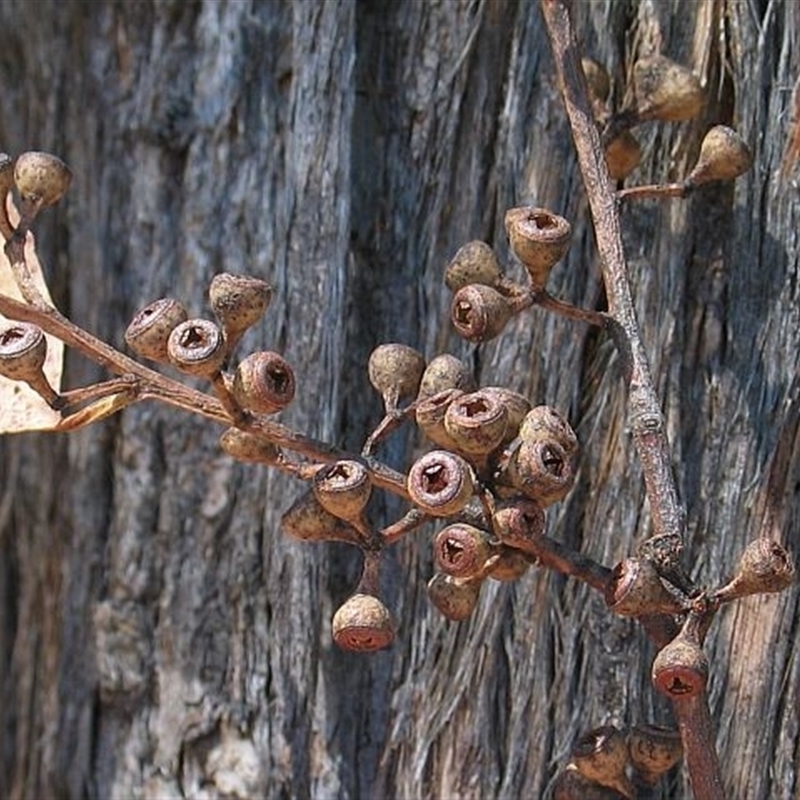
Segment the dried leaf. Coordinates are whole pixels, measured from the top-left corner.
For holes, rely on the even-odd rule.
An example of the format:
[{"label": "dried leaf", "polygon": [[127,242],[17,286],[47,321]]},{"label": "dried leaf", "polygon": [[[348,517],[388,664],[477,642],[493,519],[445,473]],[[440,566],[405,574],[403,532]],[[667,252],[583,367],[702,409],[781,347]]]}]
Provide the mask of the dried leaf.
[{"label": "dried leaf", "polygon": [[[41,397],[25,383],[6,379],[0,375],[0,433],[8,433],[38,430],[56,430],[61,420],[61,414],[51,409]],[[48,348],[44,371],[50,383],[57,392],[60,388],[63,366],[64,345],[61,341],[46,334]],[[34,235],[29,232],[25,246],[26,261],[37,285],[46,298],[50,296],[36,252]],[[0,248],[0,293],[21,300],[4,248]],[[9,202],[9,213],[15,225],[18,218],[14,205]],[[6,318],[0,314],[0,323]]]}]

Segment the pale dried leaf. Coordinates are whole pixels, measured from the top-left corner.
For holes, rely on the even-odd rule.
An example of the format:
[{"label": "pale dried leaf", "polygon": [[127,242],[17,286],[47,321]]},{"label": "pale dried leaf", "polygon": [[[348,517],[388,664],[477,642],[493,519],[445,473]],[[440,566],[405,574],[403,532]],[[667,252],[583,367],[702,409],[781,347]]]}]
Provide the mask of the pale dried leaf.
[{"label": "pale dried leaf", "polygon": [[[8,380],[0,375],[0,433],[8,433],[38,430],[56,430],[61,420],[61,414],[50,408],[41,396],[23,382]],[[60,390],[63,367],[64,346],[61,341],[47,334],[48,349],[44,370],[51,385],[56,391]],[[37,285],[44,296],[50,300],[50,295],[36,251],[34,235],[29,233],[26,241],[25,250],[27,263]],[[0,293],[19,300],[23,299],[17,288],[4,248],[0,248]],[[11,203],[10,214],[15,224],[18,217]],[[6,318],[0,315],[0,322],[4,322]]]}]

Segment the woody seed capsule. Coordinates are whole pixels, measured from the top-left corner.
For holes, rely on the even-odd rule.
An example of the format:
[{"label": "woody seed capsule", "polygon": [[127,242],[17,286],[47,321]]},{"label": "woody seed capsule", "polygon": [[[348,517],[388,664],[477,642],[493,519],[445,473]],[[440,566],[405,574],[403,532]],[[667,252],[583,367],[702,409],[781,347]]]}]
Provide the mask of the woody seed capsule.
[{"label": "woody seed capsule", "polygon": [[462,395],[449,404],[444,417],[445,429],[459,451],[471,455],[482,455],[490,453],[500,445],[506,430],[508,419],[507,409],[498,399],[496,394],[480,391]]},{"label": "woody seed capsule", "polygon": [[723,125],[718,125],[711,128],[704,137],[697,163],[684,183],[689,187],[715,181],[732,180],[749,170],[753,161],[751,151],[735,130]]},{"label": "woody seed capsule", "polygon": [[252,277],[223,273],[215,276],[209,286],[209,299],[211,307],[223,328],[227,342],[227,348],[229,354],[246,330],[258,322],[263,316],[271,301],[272,289],[268,282]]},{"label": "woody seed capsule", "polygon": [[486,342],[500,335],[506,325],[513,315],[513,310],[505,298],[494,288],[480,284],[471,284],[458,290],[454,296],[451,306],[451,320],[459,335],[471,342]]},{"label": "woody seed capsule", "polygon": [[521,207],[508,210],[505,216],[505,225],[512,250],[528,271],[533,289],[538,291],[544,289],[551,269],[567,252],[571,239],[571,225],[566,219],[546,209],[531,207]]},{"label": "woody seed capsule", "polygon": [[472,472],[466,461],[456,454],[445,451],[431,451],[423,456],[414,463],[408,473],[407,486],[412,502],[426,513],[439,517],[451,516],[462,510],[474,492]]},{"label": "woody seed capsule", "polygon": [[530,568],[531,562],[527,559],[516,549],[505,546],[501,546],[497,555],[497,561],[490,569],[487,577],[500,582],[510,582],[515,581],[522,577]]},{"label": "woody seed capsule", "polygon": [[32,323],[20,322],[4,323],[0,331],[0,375],[12,380],[25,382],[41,396],[50,405],[54,407],[60,397],[51,386],[43,370],[47,349],[47,342],[42,329]]},{"label": "woody seed capsule", "polygon": [[463,578],[473,577],[479,574],[492,553],[492,549],[485,531],[465,523],[454,523],[444,528],[435,536],[433,549],[436,563],[441,571],[454,577]]},{"label": "woody seed capsule", "polygon": [[456,357],[449,354],[442,354],[433,358],[427,365],[421,379],[417,396],[418,400],[427,398],[449,389],[457,389],[467,392],[474,391],[476,387],[471,371],[465,363]]},{"label": "woody seed capsule", "polygon": [[294,373],[290,365],[280,354],[269,351],[264,351],[251,354],[238,364],[234,376],[231,389],[233,395],[241,407],[255,413],[271,414],[281,410],[288,406],[293,400],[296,387]]},{"label": "woody seed capsule", "polygon": [[277,445],[261,436],[236,428],[228,428],[220,438],[220,445],[223,451],[239,461],[269,464],[274,464],[281,458],[281,450]]},{"label": "woody seed capsule", "polygon": [[372,488],[369,472],[362,463],[351,460],[339,460],[316,473],[313,483],[313,490],[321,505],[334,516],[347,520],[354,520],[359,518],[370,497]]},{"label": "woody seed capsule", "polygon": [[388,647],[393,641],[395,634],[395,626],[390,612],[380,599],[370,594],[357,593],[350,598],[337,610],[332,622],[333,640],[343,649],[361,652],[369,652]]},{"label": "woody seed capsule", "polygon": [[642,152],[641,145],[633,134],[628,131],[624,131],[605,146],[605,155],[610,176],[613,181],[622,181],[634,170],[641,160]]},{"label": "woody seed capsule", "polygon": [[16,159],[14,171],[14,180],[22,200],[39,206],[43,208],[57,203],[69,188],[72,176],[71,172],[64,162],[52,154],[41,152],[31,151],[22,154]]},{"label": "woody seed capsule", "polygon": [[430,601],[445,617],[453,621],[461,621],[467,619],[473,612],[479,599],[481,582],[477,580],[467,580],[458,578],[442,573],[436,573],[428,583],[427,590]]},{"label": "woody seed capsule", "polygon": [[480,284],[494,287],[502,275],[499,263],[493,250],[487,243],[480,241],[471,241],[464,245],[458,250],[446,269],[445,282],[448,288],[454,292],[470,284]]},{"label": "woody seed capsule", "polygon": [[201,377],[212,378],[219,372],[225,357],[225,349],[223,333],[215,323],[201,319],[191,319],[178,324],[169,335],[167,345],[167,352],[170,363],[185,374]]},{"label": "woody seed capsule", "polygon": [[654,119],[673,122],[689,120],[699,115],[705,103],[705,93],[697,77],[688,69],[659,54],[640,59],[634,64],[633,79],[638,115],[641,120]]},{"label": "woody seed capsule", "polygon": [[398,343],[381,344],[373,350],[368,361],[368,376],[371,384],[382,396],[386,410],[393,411],[401,400],[410,399],[416,395],[426,365],[424,357],[416,350],[406,345]]},{"label": "woody seed capsule", "polygon": [[655,786],[662,777],[681,760],[683,753],[682,740],[679,732],[665,727],[652,725],[637,725],[631,729],[628,746],[631,764],[639,781],[650,786]]},{"label": "woody seed capsule", "polygon": [[125,340],[129,347],[140,356],[161,363],[168,363],[168,339],[175,327],[188,319],[188,315],[181,303],[171,298],[161,298],[151,303],[136,314],[125,332]]},{"label": "woody seed capsule", "polygon": [[625,734],[613,726],[603,726],[592,731],[580,738],[572,748],[572,761],[581,773],[588,779],[619,792],[624,798],[634,798],[634,789],[625,773],[628,756],[627,740]]}]

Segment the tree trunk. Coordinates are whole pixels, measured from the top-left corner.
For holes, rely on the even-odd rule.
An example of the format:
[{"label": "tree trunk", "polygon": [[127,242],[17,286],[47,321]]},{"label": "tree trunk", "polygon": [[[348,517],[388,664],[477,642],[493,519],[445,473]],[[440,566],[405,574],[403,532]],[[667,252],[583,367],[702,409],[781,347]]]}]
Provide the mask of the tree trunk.
[{"label": "tree trunk", "polygon": [[[624,382],[614,345],[606,335],[535,309],[516,318],[497,341],[475,348],[453,334],[442,269],[458,246],[473,238],[490,241],[516,278],[503,231],[504,209],[527,203],[550,208],[574,222],[573,246],[547,286],[553,295],[584,307],[605,308],[587,205],[538,3],[503,0],[88,3],[76,0],[0,1],[0,149],[54,151],[76,175],[67,199],[36,226],[55,301],[73,320],[119,347],[132,314],[158,296],[176,296],[202,317],[207,283],[220,270],[257,275],[274,284],[274,300],[259,331],[246,336],[244,351],[266,346],[283,352],[297,372],[298,396],[281,421],[355,452],[382,412],[364,369],[371,348],[384,341],[404,341],[431,356],[446,351],[468,359],[480,384],[506,386],[567,413],[583,444],[578,482],[567,500],[548,510],[548,531],[611,568],[651,531],[639,465],[627,430]],[[478,610],[469,622],[448,623],[427,602],[432,527],[410,535],[390,550],[381,576],[388,603],[400,623],[393,648],[371,656],[347,654],[332,644],[329,619],[359,581],[359,553],[346,545],[297,543],[280,533],[280,516],[304,485],[271,470],[232,462],[218,447],[219,427],[151,403],[72,435],[26,434],[1,439],[0,530],[0,797],[543,797],[576,736],[600,724],[671,723],[671,710],[649,683],[654,649],[636,623],[611,615],[601,598],[582,584],[536,568],[513,584],[486,582]],[[709,186],[686,200],[630,204],[622,214],[636,307],[666,418],[679,490],[687,512],[691,574],[713,587],[732,573],[747,542],[765,532],[799,552],[800,442],[798,215],[794,163],[779,169],[796,113],[791,89],[799,67],[797,4],[754,0],[574,3],[575,24],[587,54],[608,66],[619,99],[635,58],[657,51],[693,68],[706,84],[710,101],[698,121],[642,127],[643,162],[627,183],[666,181],[685,175],[710,124],[732,124],[752,146],[756,166],[734,185]],[[797,589],[726,606],[709,632],[710,697],[727,797],[788,799],[800,793],[800,665]],[[379,454],[396,469],[406,469],[423,444],[412,434],[398,434]],[[104,374],[76,353],[67,354],[66,384],[83,386]],[[689,797],[685,774],[678,770],[661,788],[663,798]],[[373,512],[379,525],[397,519],[404,505],[389,496]]]}]

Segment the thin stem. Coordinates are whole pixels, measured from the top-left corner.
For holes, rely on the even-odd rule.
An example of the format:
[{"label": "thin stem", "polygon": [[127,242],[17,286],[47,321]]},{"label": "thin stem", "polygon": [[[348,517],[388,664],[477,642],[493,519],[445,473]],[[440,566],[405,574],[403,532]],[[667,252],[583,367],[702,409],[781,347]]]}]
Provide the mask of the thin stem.
[{"label": "thin stem", "polygon": [[587,324],[601,327],[605,327],[607,322],[607,316],[603,313],[577,307],[573,305],[557,299],[552,296],[545,291],[540,291],[535,294],[534,301],[536,305],[546,310],[572,320],[583,322]]},{"label": "thin stem", "polygon": [[[609,302],[609,313],[613,320],[612,332],[626,364],[631,424],[636,448],[641,460],[653,522],[654,533],[683,543],[685,539],[685,515],[679,502],[672,472],[663,416],[658,403],[634,311],[622,241],[618,209],[589,100],[578,47],[566,3],[562,0],[541,0],[553,52],[558,79],[569,119],[592,215],[605,287]],[[697,800],[721,800],[722,784],[706,693],[702,693],[695,700],[672,703],[678,720],[694,793]]]},{"label": "thin stem", "polygon": [[632,200],[674,198],[685,198],[689,193],[691,187],[682,181],[681,183],[663,184],[637,186],[625,188],[616,192],[616,196],[619,201]]},{"label": "thin stem", "polygon": [[[53,307],[37,308],[0,294],[0,313],[11,319],[37,324],[43,330],[116,374],[137,376],[141,381],[138,397],[142,399],[156,399],[168,405],[186,410],[229,426],[236,426],[235,422],[217,399],[158,373],[133,360],[68,320]],[[262,436],[280,446],[297,452],[313,461],[327,463],[343,459],[359,460],[359,457],[302,434],[262,416],[249,416],[236,427]],[[363,458],[372,475],[374,484],[405,499],[409,499],[404,476],[373,458]]]}]

